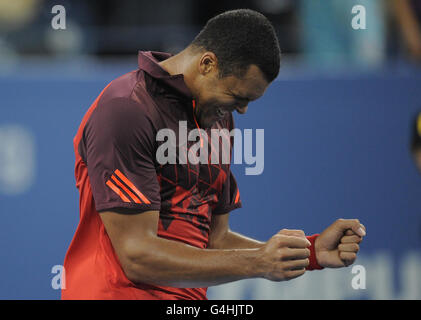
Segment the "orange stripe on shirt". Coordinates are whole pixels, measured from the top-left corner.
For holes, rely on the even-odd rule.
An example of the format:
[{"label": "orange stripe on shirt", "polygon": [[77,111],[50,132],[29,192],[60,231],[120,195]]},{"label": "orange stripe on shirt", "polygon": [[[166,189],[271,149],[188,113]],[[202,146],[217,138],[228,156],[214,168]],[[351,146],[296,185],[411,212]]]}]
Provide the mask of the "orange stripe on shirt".
[{"label": "orange stripe on shirt", "polygon": [[118,187],[116,187],[109,179],[106,183],[113,191],[119,195],[124,202],[131,202],[121,191]]},{"label": "orange stripe on shirt", "polygon": [[141,201],[128,189],[113,175],[111,177],[116,184],[122,189],[137,203],[141,203]]},{"label": "orange stripe on shirt", "polygon": [[115,173],[120,179],[126,183],[126,185],[130,187],[140,198],[144,203],[149,204],[150,204],[150,202],[136,187],[131,181],[127,178],[117,169],[116,168]]},{"label": "orange stripe on shirt", "polygon": [[236,203],[240,200],[239,199],[240,194],[238,189],[237,188],[237,193],[234,203]]},{"label": "orange stripe on shirt", "polygon": [[195,116],[196,109],[195,111],[196,105],[196,101],[194,100],[192,100],[193,111],[193,115],[196,126],[198,128],[199,132],[200,140],[200,144],[201,148],[203,148],[203,144],[204,145],[202,137],[200,128],[196,119],[196,114]]}]

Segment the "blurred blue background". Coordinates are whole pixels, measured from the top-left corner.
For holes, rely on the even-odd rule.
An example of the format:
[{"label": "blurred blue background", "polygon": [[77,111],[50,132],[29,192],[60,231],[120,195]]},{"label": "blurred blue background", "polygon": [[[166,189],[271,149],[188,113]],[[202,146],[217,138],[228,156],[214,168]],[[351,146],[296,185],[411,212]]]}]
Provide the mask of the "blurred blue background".
[{"label": "blurred blue background", "polygon": [[[358,218],[368,230],[356,263],[366,269],[366,289],[352,289],[352,268],[308,272],[303,277],[284,283],[274,283],[263,280],[247,280],[210,288],[209,299],[421,299],[421,176],[417,171],[409,150],[413,117],[421,108],[421,71],[416,41],[407,39],[407,32],[399,14],[406,8],[388,8],[385,1],[330,1],[251,1],[228,4],[203,0],[201,9],[192,1],[173,2],[173,10],[151,21],[146,12],[162,10],[165,1],[156,1],[156,7],[141,1],[103,2],[29,1],[7,1],[0,0],[0,197],[0,299],[59,299],[60,293],[52,287],[54,265],[61,265],[79,220],[78,197],[74,176],[74,156],[72,140],[85,112],[103,88],[114,78],[137,68],[137,50],[155,50],[176,52],[188,44],[207,19],[220,12],[237,7],[249,7],[265,13],[276,27],[284,53],[282,71],[263,97],[250,105],[246,116],[235,114],[236,126],[242,129],[264,130],[264,172],[256,176],[245,175],[246,165],[233,165],[244,207],[231,213],[231,229],[265,241],[282,228],[303,229],[307,234],[318,233],[339,218]],[[351,29],[351,10],[354,4],[367,4],[367,27],[364,31]],[[67,9],[67,30],[52,30],[51,25],[51,6],[61,4]],[[404,0],[417,20],[417,7]],[[134,8],[142,8],[136,17]]]}]

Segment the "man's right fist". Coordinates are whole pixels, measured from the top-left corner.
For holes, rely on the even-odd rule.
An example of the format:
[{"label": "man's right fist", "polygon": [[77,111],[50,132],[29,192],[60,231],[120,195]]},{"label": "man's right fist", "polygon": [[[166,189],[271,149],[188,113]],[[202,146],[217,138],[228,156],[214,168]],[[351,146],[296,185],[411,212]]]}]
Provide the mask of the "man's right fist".
[{"label": "man's right fist", "polygon": [[296,278],[304,274],[309,263],[310,250],[308,248],[311,244],[307,239],[304,232],[301,230],[293,230],[283,229],[269,239],[264,246],[260,248],[259,264],[260,273],[262,277],[272,281],[284,281]]}]

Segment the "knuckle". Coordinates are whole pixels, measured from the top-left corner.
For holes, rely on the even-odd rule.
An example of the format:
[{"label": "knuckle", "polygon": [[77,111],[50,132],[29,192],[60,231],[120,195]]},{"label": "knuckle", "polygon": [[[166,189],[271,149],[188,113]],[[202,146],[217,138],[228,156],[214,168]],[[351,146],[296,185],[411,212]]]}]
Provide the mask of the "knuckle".
[{"label": "knuckle", "polygon": [[282,248],[283,247],[285,246],[285,237],[279,237],[276,242],[277,246]]},{"label": "knuckle", "polygon": [[281,237],[280,235],[276,235],[271,238],[276,242],[280,241]]},{"label": "knuckle", "polygon": [[280,257],[278,258],[282,260],[285,259],[285,252],[283,250],[279,250],[278,257]]},{"label": "knuckle", "polygon": [[280,235],[276,235],[272,237],[272,241],[276,244],[279,244],[282,240],[282,236]]}]

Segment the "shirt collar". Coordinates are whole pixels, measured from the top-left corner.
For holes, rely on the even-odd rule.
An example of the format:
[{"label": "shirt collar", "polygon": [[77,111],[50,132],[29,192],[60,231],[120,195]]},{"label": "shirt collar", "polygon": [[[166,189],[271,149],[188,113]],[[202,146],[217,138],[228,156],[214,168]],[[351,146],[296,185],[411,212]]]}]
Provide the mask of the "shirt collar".
[{"label": "shirt collar", "polygon": [[158,64],[159,62],[164,60],[172,56],[171,54],[162,52],[148,51],[139,51],[138,58],[138,62],[139,68],[147,73],[152,77],[163,83],[168,86],[174,89],[180,94],[186,98],[192,100],[193,98],[190,90],[185,83],[183,74],[171,75]]}]

